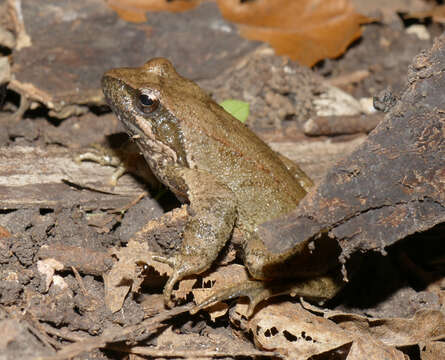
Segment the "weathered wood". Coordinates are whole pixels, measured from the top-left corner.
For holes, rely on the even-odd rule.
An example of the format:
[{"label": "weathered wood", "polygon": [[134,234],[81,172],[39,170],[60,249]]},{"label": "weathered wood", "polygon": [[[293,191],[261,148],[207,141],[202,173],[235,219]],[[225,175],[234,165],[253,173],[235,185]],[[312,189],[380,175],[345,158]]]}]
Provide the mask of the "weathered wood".
[{"label": "weathered wood", "polygon": [[[76,163],[73,159],[73,153],[68,149],[61,148],[46,150],[39,148],[15,146],[17,147],[0,148],[0,209],[4,210],[31,207],[49,208],[62,207],[70,207],[76,204],[85,208],[112,208],[124,206],[142,192],[146,190],[145,186],[130,176],[123,176],[115,188],[110,187],[107,183],[114,169],[90,162]],[[83,189],[68,185],[63,180],[67,180],[75,184],[87,186],[89,189]]]},{"label": "weathered wood", "polygon": [[417,56],[409,70],[407,87],[400,100],[359,148],[329,171],[319,185],[305,198],[294,212],[285,218],[263,224],[259,229],[269,249],[275,252],[285,251],[299,243],[306,242],[322,231],[329,230],[329,236],[337,240],[343,251],[342,256],[346,257],[357,251],[380,250],[411,234],[427,230],[445,221],[445,97],[445,35],[437,39],[432,49]]}]

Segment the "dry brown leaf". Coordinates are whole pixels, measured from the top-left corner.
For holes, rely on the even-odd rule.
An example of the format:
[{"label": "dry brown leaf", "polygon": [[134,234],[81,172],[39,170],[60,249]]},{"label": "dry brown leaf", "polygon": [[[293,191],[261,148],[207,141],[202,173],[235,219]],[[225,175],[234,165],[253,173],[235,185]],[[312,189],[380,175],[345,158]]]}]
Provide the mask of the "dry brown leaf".
[{"label": "dry brown leaf", "polygon": [[439,338],[445,338],[445,314],[437,310],[423,310],[417,312],[413,318],[409,319],[400,318],[378,319],[371,319],[361,316],[353,314],[336,314],[328,318],[337,323],[343,328],[354,332],[359,331],[363,333],[367,333],[372,337],[377,339],[388,345],[402,347],[416,344]]},{"label": "dry brown leaf", "polygon": [[[353,341],[353,336],[347,331],[342,329],[332,321],[312,314],[302,308],[300,304],[296,304],[289,302],[284,302],[277,304],[270,304],[260,310],[247,322],[245,326],[253,334],[256,344],[267,350],[275,350],[287,356],[300,359],[306,359],[314,355],[336,349]],[[238,320],[232,316],[231,319],[235,324],[240,322],[247,305],[239,303],[233,315],[239,316]]]},{"label": "dry brown leaf", "polygon": [[[202,288],[194,288],[192,291],[196,304],[200,303],[209,297],[217,291],[235,285],[233,284],[242,283],[249,280],[248,274],[244,266],[236,264],[231,264],[231,265],[220,267],[206,276],[202,278]],[[212,321],[221,316],[225,315],[228,309],[228,305],[220,302],[205,309],[209,314]]]},{"label": "dry brown leaf", "polygon": [[252,40],[257,40],[269,43],[278,54],[286,55],[304,65],[311,66],[325,58],[335,58],[342,54],[350,43],[362,35],[360,25],[371,20],[355,12],[354,8],[349,0],[327,0],[323,1],[305,0],[296,1],[280,0],[273,1],[263,0],[241,3],[237,0],[218,0],[219,7],[224,17],[229,20],[239,24],[241,33],[245,37]]},{"label": "dry brown leaf", "polygon": [[404,354],[400,351],[394,348],[384,344],[370,336],[362,335],[358,335],[355,339],[351,347],[348,355],[346,359],[349,360],[360,360],[364,359],[369,360],[379,360],[383,359],[388,360],[405,360]]},{"label": "dry brown leaf", "polygon": [[[237,283],[241,283],[248,280],[248,275],[244,266],[236,264],[232,264],[227,266],[221,266],[216,269],[211,271],[208,275],[202,277],[200,287],[196,285],[198,283],[197,279],[186,279],[180,281],[178,289],[172,292],[176,300],[180,299],[185,300],[190,293],[193,294],[195,303],[198,304],[205,300],[219,290],[232,286]],[[212,320],[224,315],[228,311],[228,306],[224,303],[218,303],[207,308],[206,309]]]},{"label": "dry brown leaf", "polygon": [[445,23],[445,5],[438,5],[426,11],[412,12],[404,17],[410,19],[408,18],[424,19],[430,17],[431,17],[434,22],[443,23]]},{"label": "dry brown leaf", "polygon": [[270,304],[262,308],[249,321],[245,319],[247,304],[239,303],[231,316],[232,323],[237,324],[254,335],[254,339],[257,345],[267,350],[273,350],[294,358],[307,359],[314,355],[336,350],[343,346],[351,345],[347,359],[352,360],[364,359],[375,360],[385,359],[392,360],[405,360],[404,354],[396,348],[417,344],[429,343],[429,353],[439,353],[444,350],[440,346],[429,341],[445,338],[445,315],[439,311],[420,311],[411,319],[369,319],[365,317],[353,314],[336,313],[314,308],[316,314],[325,313],[325,318],[304,309],[301,305],[289,302],[285,302],[277,304]]},{"label": "dry brown leaf", "polygon": [[356,9],[359,13],[371,16],[378,16],[380,21],[389,24],[400,20],[398,13],[417,12],[428,10],[431,6],[428,2],[421,0],[375,0],[371,1],[355,0],[351,0]]},{"label": "dry brown leaf", "polygon": [[430,360],[445,359],[445,343],[443,342],[436,341],[432,342],[429,342],[421,346],[421,351],[420,355],[422,360]]},{"label": "dry brown leaf", "polygon": [[105,302],[107,307],[113,312],[119,311],[122,307],[124,301],[129,291],[137,292],[144,278],[142,275],[143,265],[147,265],[151,267],[161,275],[171,275],[171,269],[168,265],[152,260],[153,252],[149,251],[147,243],[142,243],[134,240],[130,240],[126,247],[113,250],[112,253],[118,260],[113,266],[111,270],[103,276],[105,285]]},{"label": "dry brown leaf", "polygon": [[203,1],[201,0],[180,0],[170,1],[166,0],[162,1],[158,0],[108,0],[107,3],[123,20],[136,23],[142,23],[147,20],[146,15],[146,11],[163,11],[180,12],[193,9]]}]

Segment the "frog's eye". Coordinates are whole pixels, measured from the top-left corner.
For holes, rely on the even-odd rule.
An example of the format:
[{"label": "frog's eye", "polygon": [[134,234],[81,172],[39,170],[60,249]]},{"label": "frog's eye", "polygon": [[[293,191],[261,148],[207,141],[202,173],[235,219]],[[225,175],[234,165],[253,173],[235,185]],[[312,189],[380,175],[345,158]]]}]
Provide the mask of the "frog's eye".
[{"label": "frog's eye", "polygon": [[152,94],[147,94],[141,93],[139,96],[138,100],[140,109],[145,113],[149,113],[153,112],[157,108],[159,104],[159,100]]}]

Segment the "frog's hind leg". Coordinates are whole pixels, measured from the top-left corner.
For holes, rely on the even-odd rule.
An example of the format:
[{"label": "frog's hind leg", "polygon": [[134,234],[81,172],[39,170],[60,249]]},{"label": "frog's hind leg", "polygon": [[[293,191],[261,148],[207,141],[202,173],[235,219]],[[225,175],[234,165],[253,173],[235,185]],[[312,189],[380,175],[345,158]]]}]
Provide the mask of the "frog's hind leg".
[{"label": "frog's hind leg", "polygon": [[338,291],[344,286],[339,273],[329,274],[299,281],[275,282],[273,283],[262,281],[249,280],[218,291],[193,308],[190,313],[195,314],[200,310],[223,300],[229,300],[238,297],[249,297],[249,304],[246,316],[250,317],[259,303],[269,298],[281,295],[290,294],[293,296],[299,296],[314,299],[329,299],[335,296]]},{"label": "frog's hind leg", "polygon": [[287,251],[273,253],[265,247],[264,243],[257,233],[251,233],[244,246],[244,262],[251,276],[255,279],[266,281],[247,281],[219,291],[192,310],[195,312],[216,302],[242,296],[248,297],[250,301],[248,312],[249,316],[253,313],[255,306],[260,302],[271,297],[289,293],[307,298],[326,299],[333,297],[344,285],[337,266],[338,244],[326,237],[321,237],[317,240],[313,240],[310,245],[303,243],[298,244]]}]

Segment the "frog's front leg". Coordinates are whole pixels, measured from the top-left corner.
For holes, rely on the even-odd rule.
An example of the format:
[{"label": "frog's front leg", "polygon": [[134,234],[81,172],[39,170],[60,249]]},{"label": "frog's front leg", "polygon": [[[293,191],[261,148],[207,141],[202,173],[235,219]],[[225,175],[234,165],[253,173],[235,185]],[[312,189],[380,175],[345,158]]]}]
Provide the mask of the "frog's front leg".
[{"label": "frog's front leg", "polygon": [[168,258],[157,256],[153,259],[172,265],[173,271],[164,288],[164,298],[167,305],[172,306],[171,298],[173,287],[176,282],[187,276],[201,273],[210,267],[229,238],[233,229],[236,218],[236,200],[231,190],[225,185],[219,182],[211,175],[204,172],[186,168],[176,169],[173,178],[181,180],[184,184],[175,184],[183,189],[171,189],[176,192],[185,190],[190,203],[188,211],[190,217],[185,227],[183,241],[179,252],[173,256]]},{"label": "frog's front leg", "polygon": [[141,178],[153,189],[159,189],[159,183],[141,154],[139,149],[135,143],[131,141],[125,141],[120,147],[114,149],[100,145],[94,144],[86,151],[76,156],[74,160],[79,163],[83,161],[92,161],[98,163],[103,166],[111,166],[116,168],[108,182],[110,186],[116,186],[119,179],[122,176],[126,173],[131,173]]},{"label": "frog's front leg", "polygon": [[109,182],[112,187],[116,186],[118,179],[128,171],[126,166],[124,162],[118,154],[118,151],[97,144],[93,144],[89,150],[84,152],[80,154],[75,157],[75,161],[79,163],[86,160],[91,161],[98,163],[103,166],[111,166],[116,168],[116,169],[111,176]]}]

